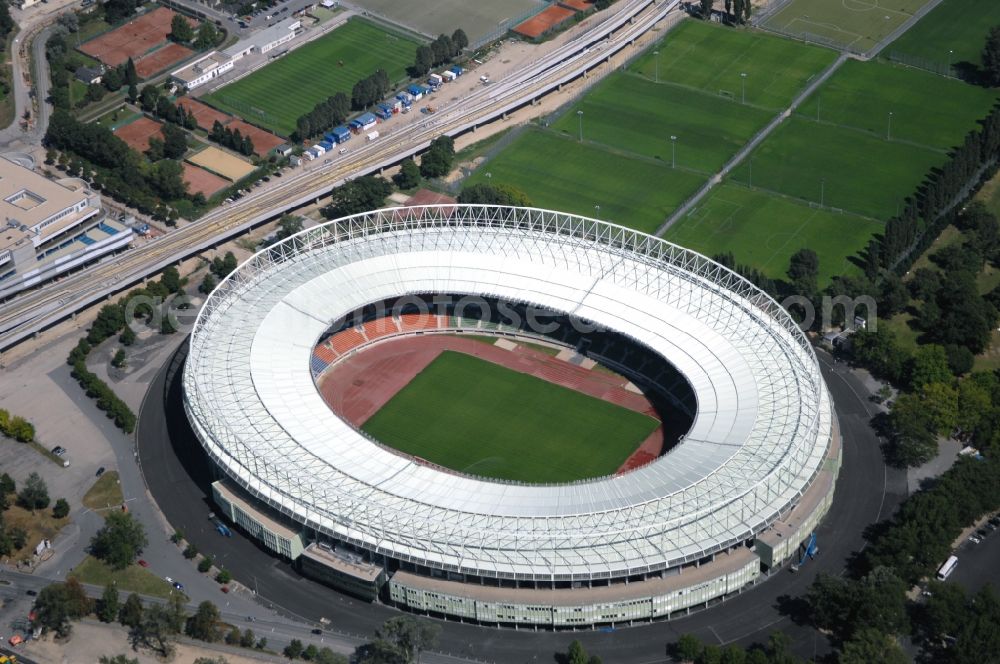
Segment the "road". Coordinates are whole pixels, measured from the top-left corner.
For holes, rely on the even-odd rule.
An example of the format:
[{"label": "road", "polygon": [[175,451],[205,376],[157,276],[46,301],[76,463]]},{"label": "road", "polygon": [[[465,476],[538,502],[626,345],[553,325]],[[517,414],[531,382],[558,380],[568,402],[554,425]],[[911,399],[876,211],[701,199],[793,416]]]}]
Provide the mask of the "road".
[{"label": "road", "polygon": [[[864,546],[862,532],[868,524],[887,516],[906,494],[905,473],[885,467],[877,438],[868,423],[875,411],[860,380],[847,367],[819,354],[843,433],[844,463],[837,485],[833,508],[817,531],[821,554],[796,574],[780,569],[769,579],[718,606],[681,619],[614,630],[575,632],[572,637],[562,633],[501,630],[451,622],[442,623],[441,649],[464,656],[514,663],[549,660],[553,652],[564,650],[573,637],[606,660],[622,664],[664,661],[664,645],[688,631],[709,642],[743,644],[765,641],[770,632],[779,628],[791,636],[796,653],[806,658],[829,649],[824,636],[799,622],[796,604],[783,598],[801,596],[818,572],[841,574],[850,555]],[[281,607],[290,607],[308,623],[327,618],[335,629],[348,634],[369,634],[386,619],[399,613],[385,605],[363,603],[310,581],[239,533],[230,539],[219,536],[209,523],[211,469],[183,414],[179,381],[168,381],[166,366],[152,383],[139,419],[137,437],[142,468],[156,468],[145,475],[150,493],[166,517],[203,551],[223,562],[239,581],[276,605],[277,613],[296,617]]]},{"label": "road", "polygon": [[794,98],[789,106],[775,117],[728,161],[724,165],[720,171],[714,175],[689,199],[669,216],[665,222],[656,230],[656,235],[661,236],[699,203],[740,163],[766,138],[787,119],[788,119],[803,101],[831,77],[843,64],[849,57],[846,53],[842,53],[830,66],[808,84],[805,89]]},{"label": "road", "polygon": [[185,257],[194,255],[258,224],[317,199],[348,178],[380,171],[427,147],[435,136],[460,134],[499,117],[538,98],[585,73],[616,52],[626,48],[678,6],[680,0],[627,0],[606,20],[598,22],[593,29],[555,49],[531,65],[471,94],[421,123],[396,130],[376,141],[351,148],[349,154],[318,169],[290,174],[231,205],[219,208],[198,220],[141,247],[104,260],[36,290],[20,294],[0,307],[0,349],[5,349],[94,302],[123,289]]}]

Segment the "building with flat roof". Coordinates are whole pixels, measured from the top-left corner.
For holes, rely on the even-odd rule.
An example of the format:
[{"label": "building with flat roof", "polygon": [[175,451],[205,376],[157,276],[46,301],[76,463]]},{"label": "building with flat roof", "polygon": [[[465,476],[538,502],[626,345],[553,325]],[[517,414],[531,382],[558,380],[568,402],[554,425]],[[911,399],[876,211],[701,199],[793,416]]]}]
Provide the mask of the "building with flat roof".
[{"label": "building with flat roof", "polygon": [[288,18],[279,22],[237,42],[221,52],[233,60],[234,62],[252,53],[264,54],[294,39],[301,26],[301,20],[294,18]]},{"label": "building with flat roof", "polygon": [[0,286],[0,297],[42,282],[126,245],[132,240],[132,230],[104,217],[99,196],[82,180],[71,178],[53,180],[4,158],[0,158]]},{"label": "building with flat roof", "polygon": [[223,53],[213,51],[188,65],[171,73],[171,80],[187,90],[191,90],[233,69],[234,60]]}]

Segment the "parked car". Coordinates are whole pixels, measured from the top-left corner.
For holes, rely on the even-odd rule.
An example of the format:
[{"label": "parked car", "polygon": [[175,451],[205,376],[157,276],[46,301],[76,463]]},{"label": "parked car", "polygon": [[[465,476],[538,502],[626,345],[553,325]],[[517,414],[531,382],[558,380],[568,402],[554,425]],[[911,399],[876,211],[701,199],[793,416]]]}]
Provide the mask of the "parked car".
[{"label": "parked car", "polygon": [[137,560],[137,564],[142,567],[147,568],[149,567],[149,563],[143,559]]},{"label": "parked car", "polygon": [[30,589],[26,591],[26,595],[31,596],[37,596],[37,591]]},{"label": "parked car", "polygon": [[179,582],[174,581],[176,582],[173,583],[173,587],[178,590],[183,590],[184,586]]},{"label": "parked car", "polygon": [[97,469],[96,473],[96,477],[100,477],[105,473],[106,469],[102,466]]},{"label": "parked car", "polygon": [[968,540],[974,544],[980,544],[982,540],[978,537],[975,535],[969,535]]},{"label": "parked car", "polygon": [[67,450],[63,447],[61,446],[57,446],[52,449],[52,453],[58,456],[62,456],[66,451]]},{"label": "parked car", "polygon": [[322,634],[322,630],[318,628],[315,628],[311,630],[311,633],[315,635],[320,635]]},{"label": "parked car", "polygon": [[989,532],[985,529],[984,528],[980,528],[980,529],[976,531],[976,533],[981,539],[985,539],[989,536]]}]

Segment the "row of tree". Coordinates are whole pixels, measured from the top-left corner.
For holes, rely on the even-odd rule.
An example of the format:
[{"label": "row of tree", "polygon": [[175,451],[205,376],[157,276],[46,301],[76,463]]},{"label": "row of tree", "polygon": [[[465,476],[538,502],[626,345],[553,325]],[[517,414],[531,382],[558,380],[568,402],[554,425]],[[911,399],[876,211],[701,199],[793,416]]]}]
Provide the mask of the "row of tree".
[{"label": "row of tree", "polygon": [[194,41],[195,48],[199,50],[210,48],[219,41],[220,36],[214,25],[209,21],[201,22],[196,31],[188,18],[180,14],[175,14],[171,22],[171,31],[168,38],[178,43],[185,44]]},{"label": "row of tree", "polygon": [[33,442],[35,437],[35,427],[31,422],[20,416],[14,415],[4,409],[0,409],[0,435],[15,439],[19,442],[28,443]]},{"label": "row of tree", "polygon": [[351,99],[351,109],[358,111],[366,109],[377,103],[387,95],[391,88],[391,82],[387,72],[380,67],[372,74],[356,82],[352,88]]},{"label": "row of tree", "polygon": [[253,155],[255,149],[252,141],[249,136],[243,136],[238,129],[231,129],[222,125],[217,119],[213,124],[211,131],[207,134],[209,139],[223,146],[247,156]]},{"label": "row of tree", "polygon": [[153,115],[157,118],[190,130],[196,129],[198,125],[194,112],[186,109],[182,106],[171,101],[164,93],[161,87],[156,85],[144,85],[137,100],[142,110]]},{"label": "row of tree", "polygon": [[432,68],[449,63],[463,51],[469,44],[468,38],[463,29],[456,29],[451,36],[440,34],[431,44],[417,46],[414,63],[408,69],[408,73],[415,78],[426,76]]},{"label": "row of tree", "polygon": [[339,92],[317,103],[312,110],[299,117],[296,122],[296,130],[292,140],[300,142],[322,134],[332,128],[345,122],[351,107],[350,101],[345,94]]}]

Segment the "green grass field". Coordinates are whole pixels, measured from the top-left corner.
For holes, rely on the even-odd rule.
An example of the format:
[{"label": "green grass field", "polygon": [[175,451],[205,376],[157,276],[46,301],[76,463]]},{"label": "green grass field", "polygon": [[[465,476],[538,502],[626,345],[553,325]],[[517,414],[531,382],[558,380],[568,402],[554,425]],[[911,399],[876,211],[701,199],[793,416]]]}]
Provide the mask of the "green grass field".
[{"label": "green grass field", "polygon": [[756,267],[772,278],[785,280],[789,259],[794,252],[805,247],[813,249],[819,257],[821,287],[826,285],[832,276],[853,273],[858,269],[848,259],[863,248],[874,233],[880,232],[884,226],[879,222],[845,213],[836,213],[816,208],[794,200],[732,184],[724,184],[667,232],[666,239],[709,256],[731,251],[738,262]]},{"label": "green grass field", "polygon": [[250,75],[207,95],[204,100],[221,109],[241,116],[257,124],[286,136],[294,131],[297,118],[312,109],[316,103],[339,91],[349,95],[355,82],[370,75],[379,67],[386,69],[391,81],[404,81],[406,67],[412,63],[417,42],[385,30],[361,19],[352,18],[348,23],[284,56]]},{"label": "green grass field", "polygon": [[759,146],[750,157],[734,169],[731,179],[745,184],[752,179],[752,185],[857,214],[885,220],[896,214],[903,200],[912,193],[932,166],[940,165],[947,159],[944,153],[905,143],[890,141],[859,131],[816,122],[800,117],[793,117],[784,123]]},{"label": "green grass field", "polygon": [[672,211],[697,190],[705,180],[705,176],[680,169],[671,169],[669,162],[634,156],[609,150],[601,146],[585,143],[553,131],[528,130],[499,154],[481,167],[465,183],[490,182],[515,186],[527,194],[534,205],[607,220],[646,232],[654,232]]},{"label": "green grass field", "polygon": [[[603,144],[614,150],[619,150],[659,159],[669,164],[672,159],[670,135],[677,136],[677,166],[710,174],[718,171],[732,155],[773,117],[774,113],[713,95],[650,80],[631,74],[612,75],[554,123],[554,128],[578,140],[581,121],[585,141]],[[583,117],[577,115],[579,110],[583,111]]]},{"label": "green grass field", "polygon": [[806,40],[849,48],[857,52],[864,52],[870,49],[900,26],[929,0],[793,0],[790,4],[765,21],[765,27],[794,34]]},{"label": "green grass field", "polygon": [[977,127],[977,121],[987,115],[998,97],[997,91],[972,85],[910,67],[882,62],[862,62],[850,60],[799,107],[798,113],[810,119],[816,118],[818,113],[820,122],[828,122],[868,131],[883,138],[889,130],[889,113],[892,112],[891,138],[939,149],[948,149],[961,144],[969,131]]},{"label": "green grass field", "polygon": [[739,31],[702,21],[688,20],[668,33],[662,41],[635,61],[629,69],[648,78],[671,82],[718,96],[725,94],[732,99],[741,100],[743,91],[741,73],[746,73],[746,103],[774,110],[785,108],[810,79],[833,62],[837,54],[827,49],[805,45],[761,32]]},{"label": "green grass field", "polygon": [[461,353],[445,351],[363,425],[363,430],[395,449],[460,472],[487,477],[537,483],[555,483],[613,474],[647,436],[660,425],[654,418]]},{"label": "green grass field", "polygon": [[945,0],[886,48],[886,53],[896,57],[911,57],[946,67],[951,65],[981,67],[981,54],[990,28],[999,22],[997,0]]}]

